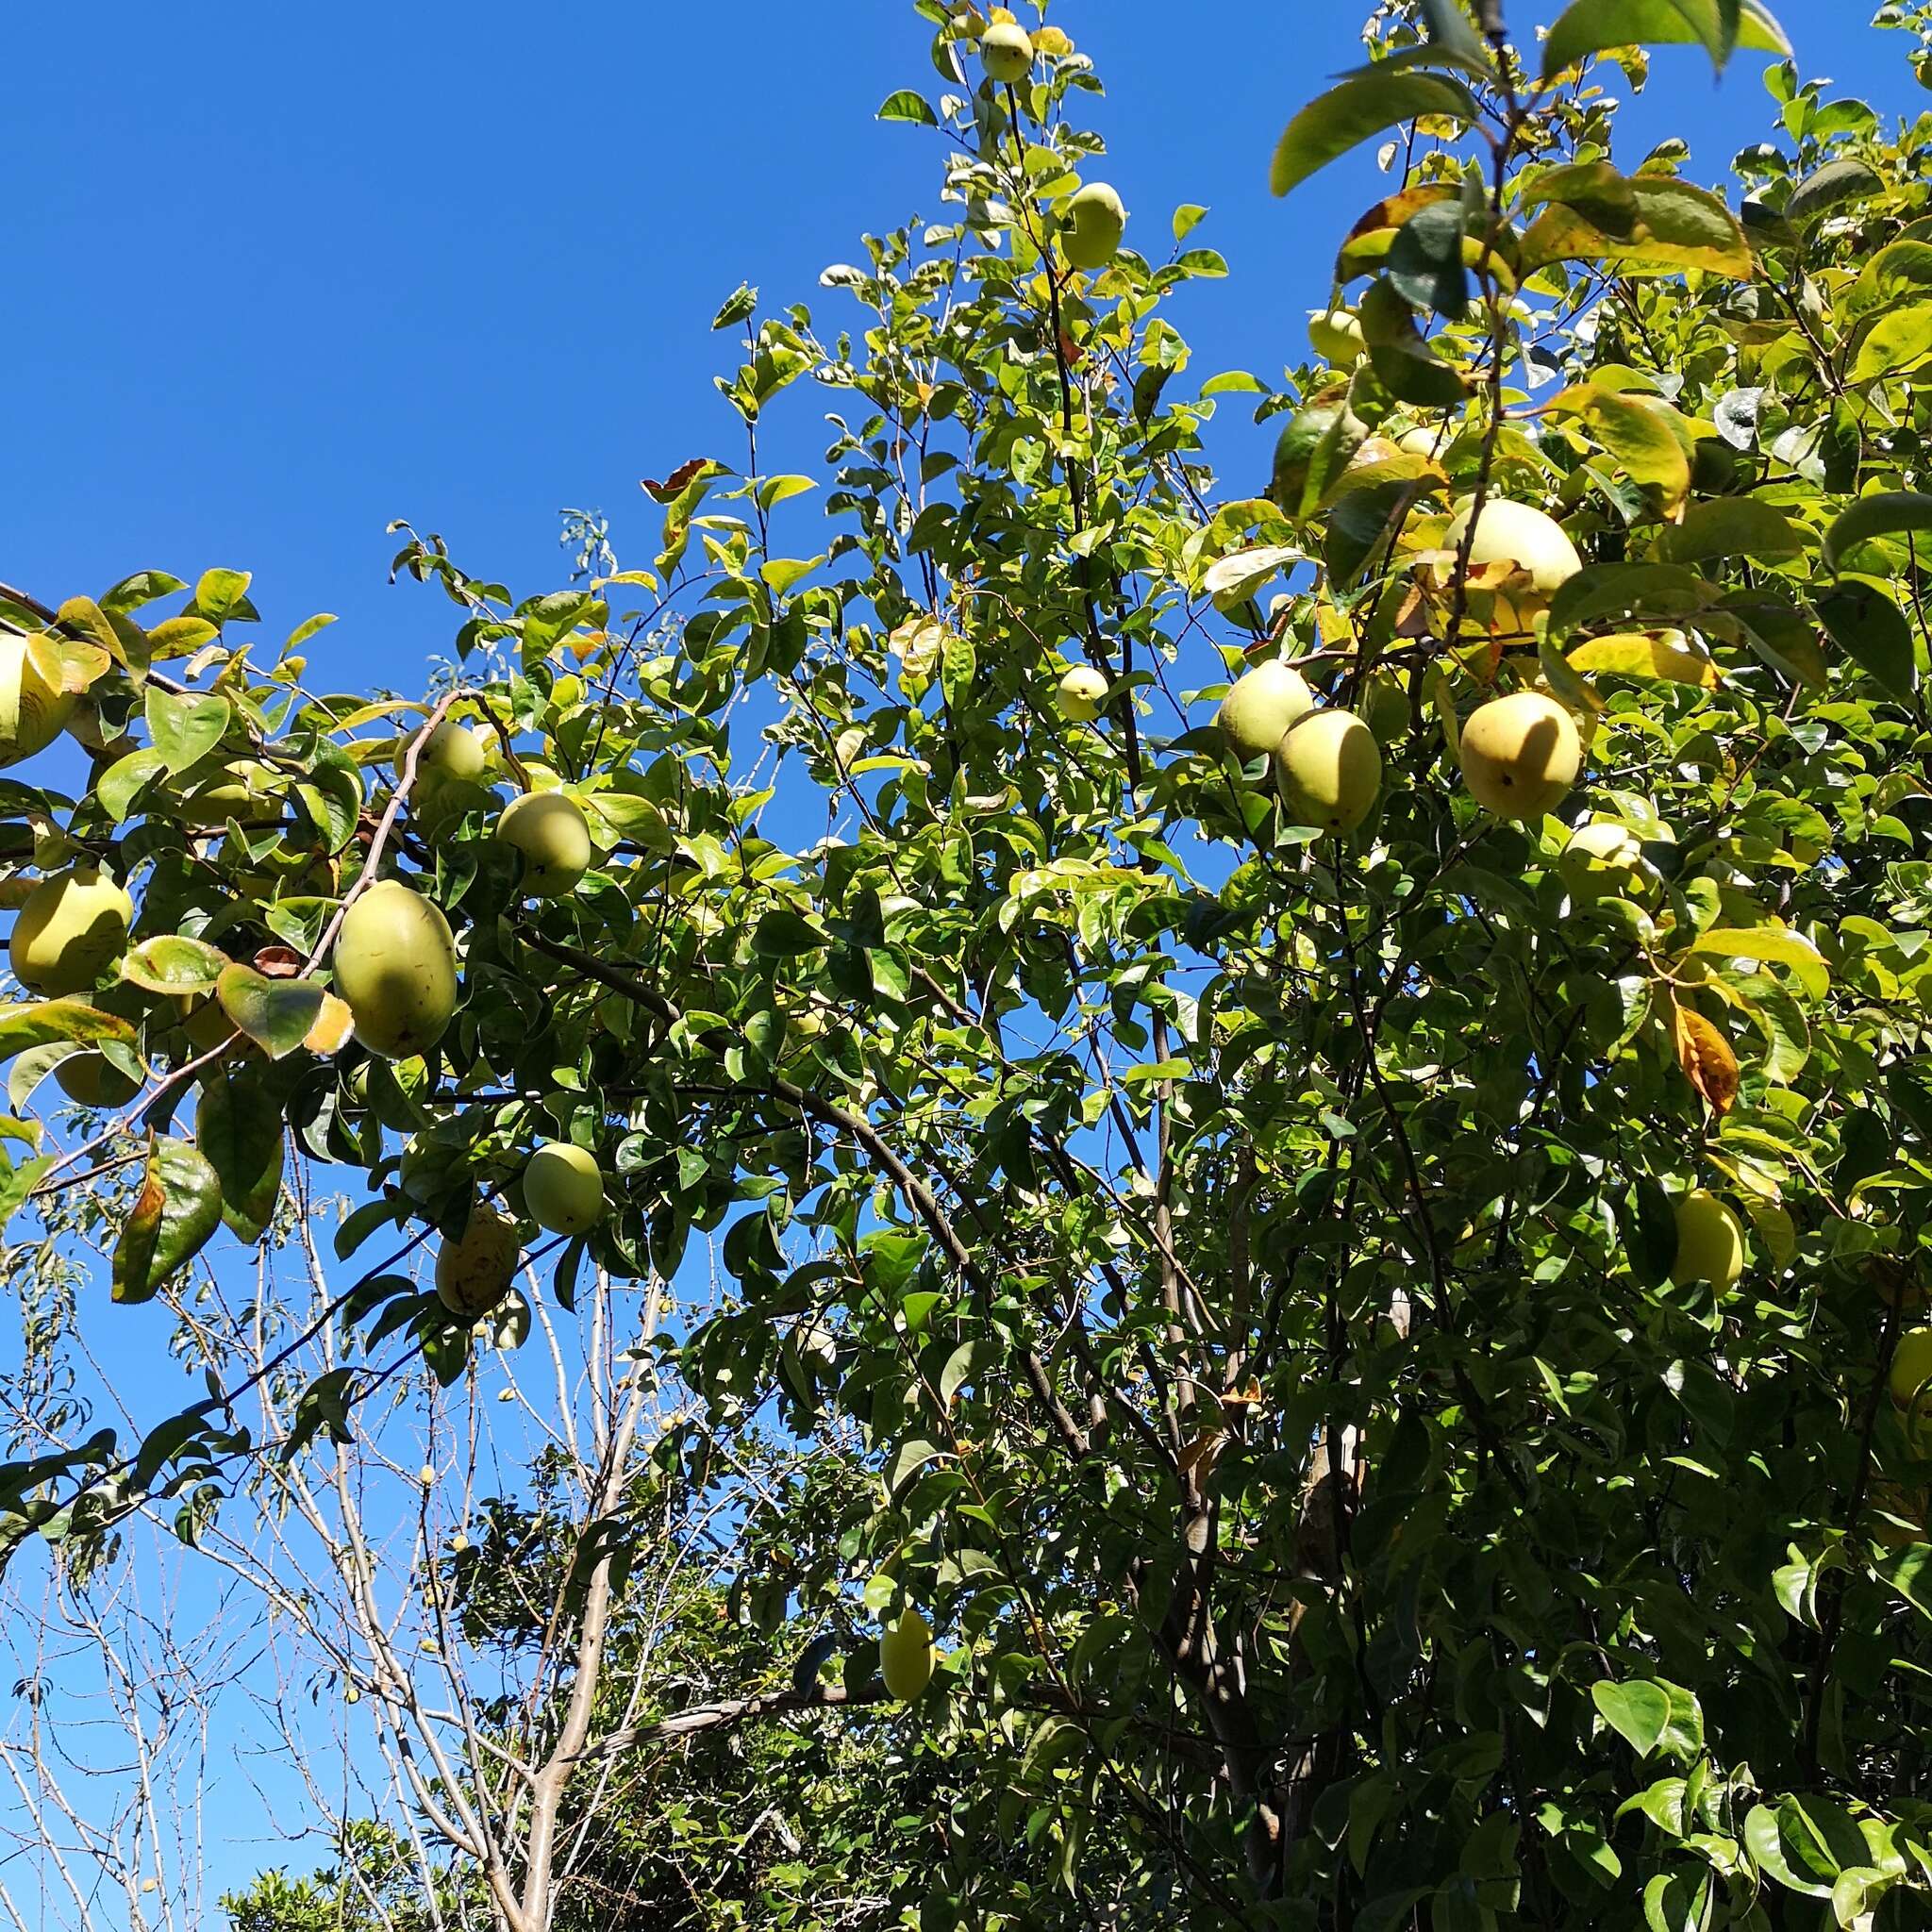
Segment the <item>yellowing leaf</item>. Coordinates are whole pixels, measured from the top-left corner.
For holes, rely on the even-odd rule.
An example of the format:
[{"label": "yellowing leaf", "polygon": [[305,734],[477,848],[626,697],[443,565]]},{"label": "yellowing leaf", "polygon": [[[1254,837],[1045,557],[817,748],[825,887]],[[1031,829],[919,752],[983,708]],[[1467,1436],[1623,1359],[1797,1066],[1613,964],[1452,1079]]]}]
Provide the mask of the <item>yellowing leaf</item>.
[{"label": "yellowing leaf", "polygon": [[1654,636],[1642,633],[1623,633],[1589,641],[1572,650],[1566,658],[1571,668],[1579,673],[1601,673],[1687,683],[1714,690],[1721,680],[1721,672],[1712,660],[1683,643],[1681,632]]},{"label": "yellowing leaf", "polygon": [[346,1002],[330,992],[325,992],[321,1007],[302,1043],[306,1050],[325,1058],[334,1055],[348,1041],[353,1030],[353,1014]]},{"label": "yellowing leaf", "polygon": [[1739,1086],[1739,1066],[1726,1038],[1715,1024],[1692,1008],[1677,1005],[1674,1009],[1674,1046],[1683,1072],[1720,1117],[1735,1104]]},{"label": "yellowing leaf", "polygon": [[1769,925],[1752,928],[1714,928],[1702,933],[1690,949],[1690,953],[1725,958],[1741,958],[1791,965],[1805,990],[1814,999],[1823,999],[1829,988],[1829,973],[1825,961],[1809,941],[1788,929]]}]

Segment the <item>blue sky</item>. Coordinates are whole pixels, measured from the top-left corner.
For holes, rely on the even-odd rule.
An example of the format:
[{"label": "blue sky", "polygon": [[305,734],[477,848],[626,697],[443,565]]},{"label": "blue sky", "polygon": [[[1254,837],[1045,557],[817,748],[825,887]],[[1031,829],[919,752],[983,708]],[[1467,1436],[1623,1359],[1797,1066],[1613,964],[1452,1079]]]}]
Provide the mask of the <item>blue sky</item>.
[{"label": "blue sky", "polygon": [[[0,575],[52,602],[151,565],[191,577],[213,563],[251,569],[272,638],[318,608],[343,618],[310,649],[316,688],[417,687],[429,656],[447,650],[455,614],[439,594],[385,584],[392,516],[444,533],[460,562],[528,592],[563,580],[556,511],[567,504],[607,510],[620,553],[645,561],[659,520],[637,484],[701,453],[739,461],[740,430],[709,380],[731,352],[708,323],[741,278],[774,306],[807,300],[829,330],[849,318],[849,299],[817,288],[820,268],[858,255],[858,235],[938,209],[939,139],[872,118],[895,88],[934,89],[924,27],[903,0],[724,8],[583,0],[566,12],[495,0],[291,8],[208,0],[171,9],[107,0],[90,8],[22,8],[8,22],[10,68],[36,80],[8,103],[4,391],[8,451],[0,478]],[[1211,207],[1194,240],[1227,256],[1234,276],[1189,290],[1176,312],[1203,375],[1238,366],[1271,375],[1304,355],[1303,312],[1323,299],[1337,236],[1378,191],[1366,158],[1329,171],[1284,204],[1265,192],[1269,149],[1292,108],[1357,56],[1353,25],[1368,0],[1068,0],[1052,13],[1098,61],[1108,96],[1091,111],[1141,242],[1163,247],[1176,203]],[[1625,118],[1626,158],[1669,134],[1688,138],[1702,179],[1769,129],[1773,108],[1747,57],[1717,86],[1699,54],[1661,55],[1652,91]],[[1843,0],[1780,0],[1806,75],[1829,75],[1890,115],[1921,109],[1899,37],[1872,34]],[[810,386],[800,385],[765,427],[766,470],[813,469],[824,440]],[[1222,442],[1230,491],[1247,495],[1264,479],[1267,435],[1231,428]],[[94,1309],[109,1369],[154,1347],[157,1325]],[[263,1861],[255,1846],[230,1848],[225,1877]]]},{"label": "blue sky", "polygon": [[[568,503],[610,513],[620,551],[641,562],[657,524],[637,484],[700,452],[737,458],[735,425],[708,381],[729,348],[707,325],[741,277],[775,304],[804,299],[833,325],[848,300],[815,286],[822,266],[853,256],[859,233],[937,207],[938,139],[871,118],[895,87],[933,87],[924,27],[903,0],[731,9],[587,0],[563,13],[493,0],[269,9],[220,0],[165,9],[111,1],[89,8],[20,8],[8,24],[10,67],[45,79],[8,101],[6,381],[8,458],[0,489],[0,575],[55,601],[153,564],[190,577],[215,562],[251,569],[272,627],[329,608],[344,618],[312,654],[319,685],[414,684],[419,665],[452,633],[441,598],[385,585],[390,517],[444,532],[460,558],[525,592],[562,580],[555,511]],[[1271,373],[1304,351],[1301,328],[1341,226],[1374,196],[1368,162],[1335,168],[1284,204],[1265,193],[1268,151],[1291,108],[1357,54],[1350,0],[1225,0],[1184,9],[1148,0],[1075,0],[1052,13],[1096,59],[1109,92],[1093,116],[1143,241],[1185,200],[1212,208],[1196,240],[1228,256],[1234,278],[1191,289],[1180,312],[1203,372],[1238,365]],[[1772,108],[1747,58],[1717,87],[1702,55],[1660,56],[1657,85],[1631,117],[1634,154],[1666,132],[1687,135],[1707,175],[1765,128]],[[1846,0],[1781,0],[1802,63],[1898,111],[1919,108],[1898,36],[1871,33]],[[768,428],[768,468],[807,467],[823,443],[808,385]],[[1246,494],[1263,475],[1265,448],[1253,435],[1230,446],[1231,480]]]}]

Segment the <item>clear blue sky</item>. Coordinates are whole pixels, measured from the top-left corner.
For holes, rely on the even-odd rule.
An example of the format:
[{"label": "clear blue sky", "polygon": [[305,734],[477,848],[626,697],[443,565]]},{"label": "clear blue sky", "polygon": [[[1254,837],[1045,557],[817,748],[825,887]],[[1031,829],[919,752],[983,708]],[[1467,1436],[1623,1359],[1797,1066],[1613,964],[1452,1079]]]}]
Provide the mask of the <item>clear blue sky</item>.
[{"label": "clear blue sky", "polygon": [[[816,288],[819,268],[853,255],[859,233],[937,207],[938,138],[871,118],[894,87],[934,87],[925,27],[902,0],[719,7],[588,0],[562,11],[497,0],[268,8],[212,0],[167,9],[109,0],[90,8],[22,7],[10,15],[7,164],[6,470],[0,473],[0,575],[55,601],[153,564],[190,577],[214,562],[250,568],[271,625],[331,608],[346,620],[317,644],[315,678],[335,690],[377,678],[407,684],[453,628],[440,597],[384,585],[390,517],[445,532],[460,558],[526,592],[562,580],[555,512],[564,504],[602,507],[625,555],[641,561],[657,523],[637,484],[700,452],[738,459],[735,425],[708,381],[729,348],[707,324],[741,277],[837,323],[850,299]],[[1230,258],[1233,278],[1190,290],[1181,313],[1202,368],[1275,369],[1303,352],[1302,311],[1317,300],[1338,232],[1374,195],[1367,164],[1333,169],[1285,205],[1264,192],[1268,151],[1287,114],[1329,74],[1353,62],[1363,0],[1065,0],[1052,13],[1097,60],[1109,92],[1093,116],[1112,144],[1107,169],[1150,240],[1182,200],[1212,206],[1198,240]],[[1748,58],[1716,87],[1700,54],[1662,56],[1658,85],[1631,118],[1635,153],[1666,132],[1686,134],[1707,176],[1766,127],[1771,107]],[[1779,0],[1804,65],[1899,111],[1920,105],[1897,36],[1873,34],[1849,0]],[[768,467],[804,467],[823,443],[807,385],[768,430]],[[1239,444],[1241,494],[1264,474],[1260,438]],[[1511,19],[1556,9],[1517,0]]]},{"label": "clear blue sky", "polygon": [[[528,592],[563,580],[556,511],[566,504],[608,510],[620,552],[642,561],[658,522],[637,484],[701,453],[739,461],[737,424],[708,380],[730,352],[707,325],[741,278],[775,305],[805,299],[831,328],[850,315],[848,299],[816,287],[821,267],[858,255],[858,236],[938,208],[939,139],[872,118],[896,87],[934,88],[925,27],[902,0],[672,5],[666,0],[583,0],[567,9],[480,0],[281,8],[203,0],[170,8],[106,0],[89,8],[22,7],[9,14],[4,244],[9,301],[0,337],[7,454],[0,475],[0,575],[53,601],[152,565],[190,577],[217,562],[251,569],[273,638],[316,608],[344,617],[311,648],[317,687],[414,686],[455,625],[440,595],[385,584],[391,517],[445,533],[461,561]],[[1191,289],[1178,314],[1204,375],[1233,366],[1271,373],[1304,354],[1303,311],[1322,299],[1337,237],[1377,190],[1366,160],[1331,170],[1284,205],[1266,195],[1267,157],[1284,120],[1329,74],[1355,63],[1360,0],[1063,0],[1053,14],[1097,60],[1109,95],[1092,110],[1141,240],[1163,246],[1174,204],[1211,206],[1198,240],[1228,256],[1233,278]],[[1699,54],[1660,56],[1653,92],[1625,118],[1626,158],[1671,133],[1690,140],[1702,179],[1770,127],[1772,106],[1748,58],[1717,86]],[[1900,37],[1873,34],[1847,0],[1775,0],[1807,75],[1828,75],[1890,115],[1921,110]],[[766,468],[812,468],[824,439],[808,385],[766,426]],[[93,1307],[109,1372],[157,1347],[160,1324]],[[1248,494],[1265,476],[1265,436],[1227,437],[1228,486]],[[225,1879],[274,1860],[258,1843],[215,1851]],[[186,1398],[151,1375],[157,1416]],[[1512,20],[1555,13],[1516,0]]]}]

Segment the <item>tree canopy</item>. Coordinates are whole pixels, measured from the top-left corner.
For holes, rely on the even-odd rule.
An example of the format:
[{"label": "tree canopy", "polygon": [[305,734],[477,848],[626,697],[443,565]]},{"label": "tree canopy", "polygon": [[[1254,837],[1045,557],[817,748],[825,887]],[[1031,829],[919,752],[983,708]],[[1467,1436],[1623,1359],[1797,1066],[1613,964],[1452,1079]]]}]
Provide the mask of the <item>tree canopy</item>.
[{"label": "tree canopy", "polygon": [[[1932,802],[1925,778],[1932,116],[1899,125],[1773,64],[1776,129],[1721,189],[1687,179],[1681,142],[1613,161],[1617,90],[1644,84],[1643,42],[1787,54],[1760,6],[1576,0],[1542,25],[1447,0],[1378,8],[1362,65],[1293,116],[1273,155],[1277,193],[1380,140],[1389,192],[1336,231],[1335,297],[1286,377],[1193,370],[1170,298],[1228,272],[1197,207],[1127,211],[1103,183],[1100,80],[1069,28],[919,0],[940,79],[883,104],[941,158],[940,218],[870,236],[811,307],[728,300],[736,443],[644,484],[663,521],[648,564],[621,566],[598,525],[568,587],[523,597],[404,525],[393,566],[455,607],[451,672],[428,694],[329,693],[318,620],[264,648],[242,572],[139,573],[95,596],[0,592],[12,934],[8,1241],[99,1228],[115,1302],[192,1302],[216,1232],[271,1242],[296,1167],[339,1170],[332,1363],[290,1391],[288,1429],[264,1441],[227,1383],[141,1439],[41,1437],[0,1471],[0,1533],[90,1547],[131,1509],[171,1507],[192,1541],[258,1469],[329,1462],[397,1376],[452,1388],[531,1330],[518,1255],[565,1320],[587,1280],[634,1285],[640,1309],[710,1270],[703,1319],[639,1326],[635,1375],[677,1374],[693,1399],[649,1453],[708,1485],[736,1482],[724,1445],[755,1429],[823,1447],[811,1475],[735,1489],[709,1671],[733,1729],[848,1741],[864,1790],[906,1808],[863,1923],[922,1926],[1909,1926],[1932,1895],[1923,1703],[1932,1678],[1927,1199],[1932,1184]],[[618,1486],[556,1560],[623,1597],[649,1539]],[[1281,421],[1267,490],[1226,488],[1203,448],[1218,409]],[[760,424],[816,397],[831,428],[818,475],[766,474]],[[558,1907],[530,1865],[480,1877],[502,1924],[535,1932]],[[32,759],[64,727],[92,756],[77,795],[34,783]],[[1932,8],[1882,15],[1923,62]]]}]

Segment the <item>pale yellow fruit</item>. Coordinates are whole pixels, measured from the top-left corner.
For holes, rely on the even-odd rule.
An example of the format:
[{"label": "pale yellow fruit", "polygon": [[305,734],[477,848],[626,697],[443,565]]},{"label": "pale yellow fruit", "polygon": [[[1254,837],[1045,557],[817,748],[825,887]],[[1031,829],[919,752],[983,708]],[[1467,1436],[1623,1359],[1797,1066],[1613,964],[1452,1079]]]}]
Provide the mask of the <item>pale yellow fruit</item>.
[{"label": "pale yellow fruit", "polygon": [[1358,317],[1352,311],[1342,308],[1309,311],[1307,326],[1308,338],[1317,354],[1329,363],[1341,366],[1349,366],[1365,354],[1367,347]]},{"label": "pale yellow fruit", "polygon": [[1921,1326],[1905,1332],[1896,1342],[1889,1375],[1889,1389],[1893,1402],[1900,1407],[1909,1408],[1923,1406],[1932,1379],[1932,1327]]},{"label": "pale yellow fruit", "polygon": [[392,1060],[427,1053],[440,1041],[451,1019],[458,996],[457,960],[452,933],[439,907],[399,880],[387,880],[375,885],[349,908],[331,957],[337,991],[351,1007],[357,1038],[372,1052]]},{"label": "pale yellow fruit", "polygon": [[1083,186],[1068,203],[1061,242],[1069,263],[1089,272],[1101,269],[1113,259],[1122,242],[1126,215],[1120,194],[1109,185],[1099,181]]},{"label": "pale yellow fruit", "polygon": [[[1498,498],[1485,500],[1470,552],[1471,566],[1510,562],[1527,574],[1538,591],[1549,595],[1582,569],[1582,559],[1566,533],[1551,517],[1534,507]],[[1442,548],[1459,554],[1474,505],[1472,498],[1460,505],[1444,536]]]},{"label": "pale yellow fruit", "polygon": [[924,1692],[932,1678],[937,1659],[931,1628],[920,1609],[908,1608],[881,1636],[879,1656],[881,1674],[890,1693],[902,1703],[912,1703]]},{"label": "pale yellow fruit", "polygon": [[603,1172],[592,1155],[573,1143],[553,1141],[535,1150],[523,1175],[524,1200],[531,1218],[546,1231],[568,1236],[582,1234],[603,1219],[606,1204]]},{"label": "pale yellow fruit", "polygon": [[1557,862],[1557,870],[1574,902],[1586,903],[1612,896],[1635,899],[1646,890],[1647,881],[1641,843],[1629,827],[1611,820],[1597,820],[1574,828]]},{"label": "pale yellow fruit", "polygon": [[1458,758],[1470,791],[1486,809],[1505,820],[1527,820],[1544,815],[1568,793],[1582,769],[1581,741],[1567,709],[1545,694],[1521,691],[1486,703],[1474,713],[1461,731]]},{"label": "pale yellow fruit", "polygon": [[1437,459],[1453,440],[1452,436],[1441,431],[1423,426],[1416,426],[1404,431],[1395,438],[1395,446],[1404,454]]},{"label": "pale yellow fruit", "polygon": [[1075,666],[1067,670],[1058,681],[1055,696],[1056,707],[1061,718],[1071,723],[1090,723],[1101,714],[1109,682],[1101,673],[1090,666]]},{"label": "pale yellow fruit", "polygon": [[16,918],[8,944],[13,973],[23,987],[46,998],[58,998],[88,991],[125,948],[135,909],[127,893],[110,877],[94,867],[80,867],[46,877],[28,894]]},{"label": "pale yellow fruit", "polygon": [[558,791],[524,794],[510,803],[497,820],[495,838],[515,847],[524,856],[523,890],[527,896],[545,899],[566,896],[574,891],[592,861],[592,848],[588,821],[575,802]]},{"label": "pale yellow fruit", "polygon": [[445,778],[471,783],[483,781],[490,763],[491,742],[481,732],[449,719],[441,723],[418,750],[418,774],[435,773]]},{"label": "pale yellow fruit", "polygon": [[1217,724],[1231,749],[1244,760],[1273,753],[1289,728],[1314,708],[1314,695],[1301,674],[1279,660],[1268,660],[1253,667],[1237,679],[1218,708]]},{"label": "pale yellow fruit", "polygon": [[45,748],[58,736],[75,708],[75,694],[59,691],[40,675],[29,656],[27,638],[11,630],[0,630],[0,766],[10,765]]},{"label": "pale yellow fruit", "polygon": [[445,1309],[461,1320],[476,1321],[495,1308],[509,1291],[522,1254],[515,1222],[491,1204],[479,1202],[474,1207],[461,1237],[442,1241],[435,1267],[435,1290]]},{"label": "pale yellow fruit", "polygon": [[1291,821],[1335,834],[1353,830],[1367,816],[1379,791],[1383,769],[1379,749],[1367,724],[1354,713],[1336,708],[1307,712],[1286,732],[1274,751],[1274,767],[1277,786]]},{"label": "pale yellow fruit", "polygon": [[1694,1189],[1681,1197],[1674,1207],[1677,1243],[1671,1270],[1671,1278],[1681,1285],[1706,1280],[1723,1292],[1736,1284],[1744,1266],[1744,1235],[1741,1222],[1730,1207],[1706,1189]]},{"label": "pale yellow fruit", "polygon": [[989,77],[997,83],[1018,82],[1029,75],[1035,57],[1031,38],[1017,23],[1006,22],[990,25],[981,36],[980,50],[983,67]]},{"label": "pale yellow fruit", "polygon": [[124,1106],[142,1091],[142,1083],[112,1064],[99,1051],[83,1051],[66,1056],[54,1066],[55,1080],[64,1093],[77,1104],[98,1109],[112,1109]]}]

